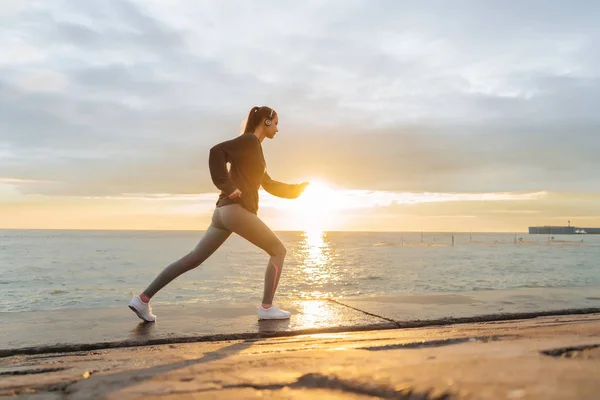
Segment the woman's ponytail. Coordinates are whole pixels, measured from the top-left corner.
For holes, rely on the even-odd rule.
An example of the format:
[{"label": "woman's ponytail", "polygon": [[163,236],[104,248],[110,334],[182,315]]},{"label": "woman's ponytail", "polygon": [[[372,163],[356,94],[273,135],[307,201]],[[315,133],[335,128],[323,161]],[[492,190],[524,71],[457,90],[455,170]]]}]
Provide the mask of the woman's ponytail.
[{"label": "woman's ponytail", "polygon": [[244,133],[253,133],[255,130],[258,124],[257,117],[258,111],[261,107],[255,106],[250,111],[247,118],[244,130]]}]

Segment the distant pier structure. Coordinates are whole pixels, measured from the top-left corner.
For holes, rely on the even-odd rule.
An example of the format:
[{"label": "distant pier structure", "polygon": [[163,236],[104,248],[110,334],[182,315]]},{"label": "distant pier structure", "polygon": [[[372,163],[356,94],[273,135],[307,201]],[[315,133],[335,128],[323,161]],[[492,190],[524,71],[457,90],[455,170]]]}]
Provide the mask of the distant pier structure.
[{"label": "distant pier structure", "polygon": [[600,234],[600,228],[596,228],[580,227],[571,226],[571,221],[568,221],[568,226],[533,226],[529,227],[529,234],[561,235],[580,234]]}]

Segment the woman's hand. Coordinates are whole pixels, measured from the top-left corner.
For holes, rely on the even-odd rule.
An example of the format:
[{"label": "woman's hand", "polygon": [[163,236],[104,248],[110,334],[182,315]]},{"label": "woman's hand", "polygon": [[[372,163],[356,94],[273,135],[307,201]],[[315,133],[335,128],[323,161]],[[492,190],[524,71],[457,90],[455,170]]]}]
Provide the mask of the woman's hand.
[{"label": "woman's hand", "polygon": [[230,199],[237,199],[241,197],[242,192],[238,189],[235,190],[235,191],[231,193],[228,197]]},{"label": "woman's hand", "polygon": [[299,195],[303,193],[307,187],[308,186],[310,185],[310,182],[304,182],[298,185],[298,187]]}]

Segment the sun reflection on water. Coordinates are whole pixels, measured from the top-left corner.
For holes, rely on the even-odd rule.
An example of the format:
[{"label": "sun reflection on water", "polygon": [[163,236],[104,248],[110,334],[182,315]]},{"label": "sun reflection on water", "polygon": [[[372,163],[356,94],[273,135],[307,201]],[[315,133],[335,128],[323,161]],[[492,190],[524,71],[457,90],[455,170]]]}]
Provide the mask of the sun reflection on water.
[{"label": "sun reflection on water", "polygon": [[298,283],[296,295],[301,298],[323,299],[324,298],[332,297],[332,291],[329,285],[334,284],[339,279],[335,273],[335,268],[333,260],[333,253],[327,238],[327,233],[321,230],[316,229],[312,230],[308,230],[302,233],[302,238],[299,244],[298,255],[299,267],[297,271],[296,278]]},{"label": "sun reflection on water", "polygon": [[325,251],[329,250],[328,245],[325,240],[325,233],[320,230],[312,230],[304,232],[304,243],[306,247],[306,256],[305,264],[317,267],[325,267],[327,263],[328,259]]}]

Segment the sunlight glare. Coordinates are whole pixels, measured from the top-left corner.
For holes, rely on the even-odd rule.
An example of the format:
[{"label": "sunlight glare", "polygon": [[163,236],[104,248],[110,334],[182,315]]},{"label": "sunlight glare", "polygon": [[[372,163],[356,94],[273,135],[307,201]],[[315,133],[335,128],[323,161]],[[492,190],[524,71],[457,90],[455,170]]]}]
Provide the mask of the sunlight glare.
[{"label": "sunlight glare", "polygon": [[337,315],[333,313],[331,308],[327,302],[322,300],[314,300],[312,301],[304,301],[300,303],[301,311],[298,315],[298,318],[301,318],[300,322],[302,326],[311,327],[317,327],[323,324],[324,321],[331,322]]},{"label": "sunlight glare", "polygon": [[[325,227],[330,226],[334,223],[341,204],[340,193],[325,183],[320,181],[312,181],[306,189],[304,193],[290,205],[290,211],[294,212],[294,217],[299,221],[302,228],[305,232],[320,233]],[[316,237],[321,235],[314,234],[310,237]]]}]

